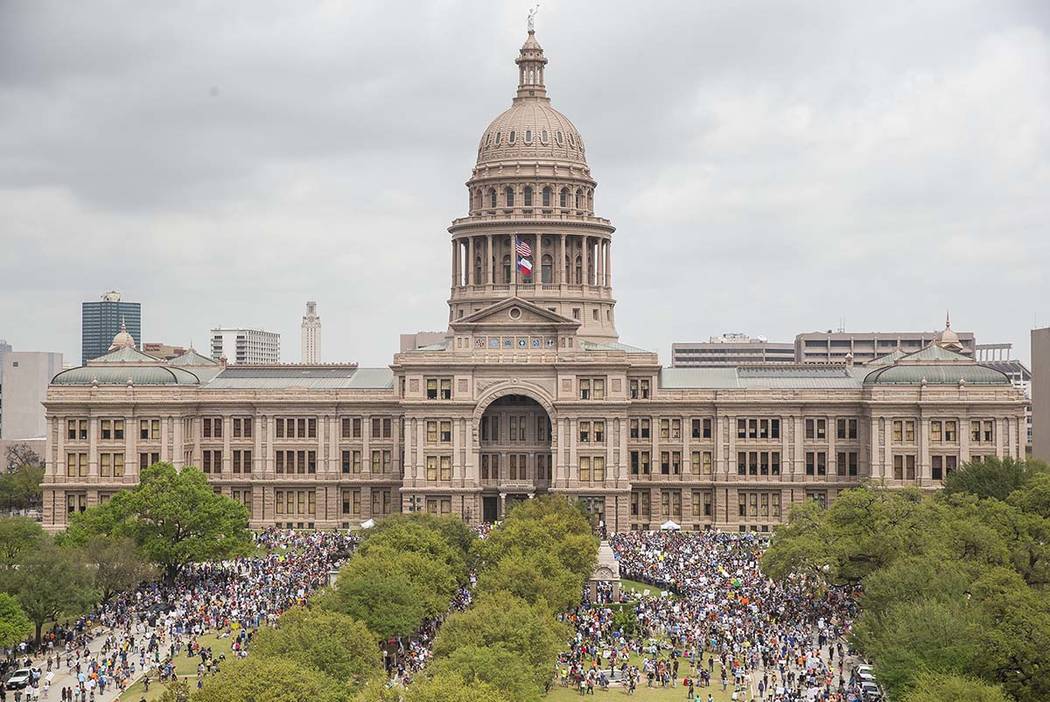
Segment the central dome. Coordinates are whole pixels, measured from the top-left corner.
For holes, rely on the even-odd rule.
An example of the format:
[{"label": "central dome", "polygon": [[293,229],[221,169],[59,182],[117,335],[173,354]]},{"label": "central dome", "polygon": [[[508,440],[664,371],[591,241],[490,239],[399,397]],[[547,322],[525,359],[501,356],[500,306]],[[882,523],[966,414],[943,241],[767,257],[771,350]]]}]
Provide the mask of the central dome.
[{"label": "central dome", "polygon": [[528,159],[548,159],[586,166],[584,143],[577,129],[567,117],[552,107],[544,83],[544,71],[547,61],[531,30],[516,62],[519,67],[519,81],[518,90],[512,106],[490,123],[481,138],[478,149],[477,165],[486,165],[502,161]]},{"label": "central dome", "polygon": [[574,162],[586,166],[585,150],[583,141],[577,129],[567,117],[542,100],[519,100],[494,120],[487,128],[482,136],[478,152],[478,165],[507,160],[534,159],[548,159]]}]

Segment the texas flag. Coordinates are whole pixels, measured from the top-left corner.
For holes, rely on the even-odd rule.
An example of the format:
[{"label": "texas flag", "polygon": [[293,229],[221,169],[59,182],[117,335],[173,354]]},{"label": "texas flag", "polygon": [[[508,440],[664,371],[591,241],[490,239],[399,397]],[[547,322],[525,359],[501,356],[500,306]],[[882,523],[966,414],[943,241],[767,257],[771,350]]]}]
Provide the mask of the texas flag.
[{"label": "texas flag", "polygon": [[524,277],[531,277],[533,265],[529,258],[532,254],[531,248],[527,242],[515,237],[515,248],[518,259],[518,264],[519,270]]}]

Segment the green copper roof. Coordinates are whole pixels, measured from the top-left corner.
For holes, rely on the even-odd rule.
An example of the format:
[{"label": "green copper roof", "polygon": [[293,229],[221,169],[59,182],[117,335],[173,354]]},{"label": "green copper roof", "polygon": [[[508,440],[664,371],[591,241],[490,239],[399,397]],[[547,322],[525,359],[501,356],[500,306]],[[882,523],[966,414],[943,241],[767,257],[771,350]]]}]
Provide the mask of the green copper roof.
[{"label": "green copper roof", "polygon": [[864,384],[921,384],[923,380],[932,385],[954,385],[962,381],[967,384],[978,385],[1011,385],[1010,381],[1004,373],[988,367],[974,363],[972,364],[899,364],[874,370],[865,377]]},{"label": "green copper roof", "polygon": [[184,369],[158,365],[100,364],[83,366],[63,371],[56,375],[51,383],[57,385],[92,385],[96,382],[100,385],[125,385],[129,383],[136,385],[198,385],[200,381],[195,374]]}]

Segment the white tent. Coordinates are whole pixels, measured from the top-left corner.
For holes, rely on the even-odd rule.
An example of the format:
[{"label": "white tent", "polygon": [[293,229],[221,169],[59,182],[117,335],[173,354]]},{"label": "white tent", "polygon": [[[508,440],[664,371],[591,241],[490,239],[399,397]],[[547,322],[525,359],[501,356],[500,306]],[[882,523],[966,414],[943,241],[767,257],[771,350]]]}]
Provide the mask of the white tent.
[{"label": "white tent", "polygon": [[371,518],[361,523],[361,529],[369,529],[373,528],[377,523]]},{"label": "white tent", "polygon": [[671,520],[664,522],[660,527],[661,530],[680,530],[681,526],[677,523]]}]

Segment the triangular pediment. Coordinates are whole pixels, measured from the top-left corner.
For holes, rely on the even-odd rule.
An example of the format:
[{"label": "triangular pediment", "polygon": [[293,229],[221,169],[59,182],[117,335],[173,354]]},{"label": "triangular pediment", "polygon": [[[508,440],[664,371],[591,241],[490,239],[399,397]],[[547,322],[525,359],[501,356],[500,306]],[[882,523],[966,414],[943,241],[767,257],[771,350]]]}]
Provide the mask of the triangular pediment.
[{"label": "triangular pediment", "polygon": [[450,327],[455,331],[476,331],[483,328],[497,327],[503,329],[513,329],[542,327],[548,329],[558,329],[564,332],[570,332],[579,328],[580,322],[544,308],[518,297],[508,297],[462,318],[451,322]]}]

